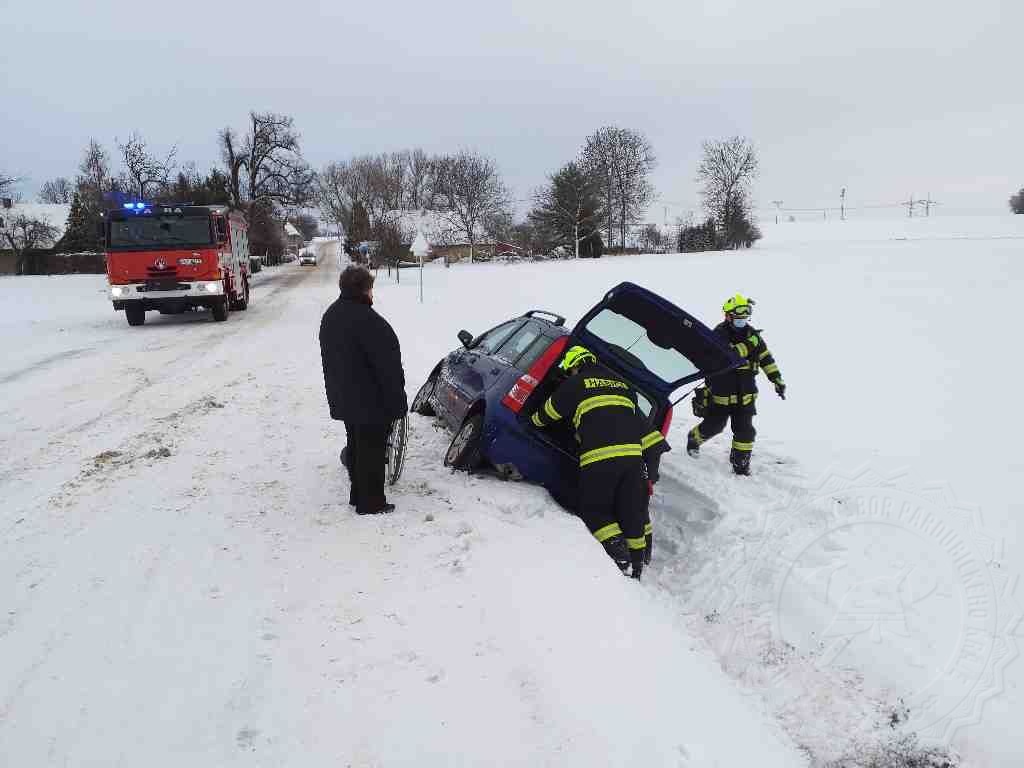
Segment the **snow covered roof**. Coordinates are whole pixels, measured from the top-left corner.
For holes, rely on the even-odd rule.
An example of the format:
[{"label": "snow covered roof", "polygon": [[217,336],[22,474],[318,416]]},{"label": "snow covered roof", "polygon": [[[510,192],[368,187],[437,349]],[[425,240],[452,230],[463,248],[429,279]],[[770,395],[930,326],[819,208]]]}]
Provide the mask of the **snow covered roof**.
[{"label": "snow covered roof", "polygon": [[289,222],[286,222],[284,226],[285,235],[295,237],[300,237],[301,235],[300,231],[293,225]]},{"label": "snow covered roof", "polygon": [[[67,204],[34,203],[14,202],[10,209],[0,207],[0,220],[5,228],[10,227],[10,222],[21,216],[25,216],[31,219],[37,219],[48,223],[59,231],[58,239],[63,235],[66,229],[71,206]],[[55,242],[44,243],[42,247],[51,247]]]}]

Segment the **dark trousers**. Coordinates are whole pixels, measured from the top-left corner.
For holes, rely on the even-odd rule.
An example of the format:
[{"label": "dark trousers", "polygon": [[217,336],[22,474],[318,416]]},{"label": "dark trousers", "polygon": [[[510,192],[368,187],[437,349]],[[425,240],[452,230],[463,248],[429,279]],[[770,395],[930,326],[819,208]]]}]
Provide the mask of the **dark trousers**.
[{"label": "dark trousers", "polygon": [[752,421],[756,411],[750,407],[733,407],[716,405],[712,404],[708,409],[704,420],[691,431],[690,435],[698,445],[722,432],[730,418],[733,435],[732,450],[735,454],[744,454],[748,456],[752,450],[756,434]]},{"label": "dark trousers", "polygon": [[347,442],[347,468],[351,486],[349,503],[356,505],[356,511],[364,514],[377,512],[387,503],[385,495],[386,445],[390,425],[358,425],[345,422]]},{"label": "dark trousers", "polygon": [[578,514],[593,534],[611,523],[618,523],[627,539],[643,538],[648,511],[647,501],[648,489],[644,463],[640,457],[621,457],[593,463],[580,469],[580,497]]}]

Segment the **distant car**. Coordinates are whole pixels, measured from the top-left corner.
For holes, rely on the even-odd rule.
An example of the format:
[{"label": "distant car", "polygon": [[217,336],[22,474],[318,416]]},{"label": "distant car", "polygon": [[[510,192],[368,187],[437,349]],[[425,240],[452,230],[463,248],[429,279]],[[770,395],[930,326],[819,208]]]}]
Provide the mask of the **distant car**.
[{"label": "distant car", "polygon": [[578,463],[572,426],[563,421],[545,430],[536,429],[528,420],[565,378],[557,363],[570,344],[581,344],[595,353],[600,361],[630,382],[637,389],[640,413],[651,429],[668,433],[672,418],[671,394],[687,384],[738,366],[741,362],[734,351],[696,318],[659,296],[633,283],[622,283],[609,291],[570,332],[564,327],[565,319],[557,314],[535,310],[509,320],[477,337],[464,330],[457,335],[462,346],[438,362],[416,395],[410,409],[422,415],[438,415],[455,434],[443,460],[446,466],[471,470],[488,464],[505,477],[530,481],[544,486],[562,506],[575,510]]},{"label": "distant car", "polygon": [[299,255],[299,265],[302,266],[306,265],[317,266],[317,261],[316,256],[313,252],[305,251]]}]

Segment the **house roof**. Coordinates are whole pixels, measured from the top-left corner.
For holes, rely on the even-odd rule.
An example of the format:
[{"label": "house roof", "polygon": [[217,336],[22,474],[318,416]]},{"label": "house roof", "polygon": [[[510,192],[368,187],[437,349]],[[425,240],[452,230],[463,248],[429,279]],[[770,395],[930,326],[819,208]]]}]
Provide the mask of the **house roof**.
[{"label": "house roof", "polygon": [[300,231],[293,225],[289,222],[286,222],[284,226],[284,231],[287,236],[297,237],[301,237]]},{"label": "house roof", "polygon": [[0,218],[5,228],[10,227],[10,222],[21,216],[45,221],[59,231],[57,238],[52,242],[41,244],[45,247],[52,247],[56,241],[61,238],[66,230],[71,206],[66,204],[32,203],[14,202],[10,209],[0,207]]}]

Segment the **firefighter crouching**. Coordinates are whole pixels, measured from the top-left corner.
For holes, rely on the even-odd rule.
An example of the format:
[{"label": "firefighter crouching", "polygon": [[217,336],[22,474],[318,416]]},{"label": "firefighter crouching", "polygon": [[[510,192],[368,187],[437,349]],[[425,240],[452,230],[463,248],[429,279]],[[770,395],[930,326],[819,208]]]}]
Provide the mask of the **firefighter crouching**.
[{"label": "firefighter crouching", "polygon": [[650,553],[648,541],[654,542],[648,515],[649,484],[644,459],[645,447],[654,457],[668,449],[660,433],[645,434],[644,421],[639,417],[636,391],[611,370],[599,364],[595,355],[584,347],[574,345],[565,354],[559,368],[571,375],[530,419],[535,426],[543,427],[564,419],[572,420],[579,446],[580,482],[578,513],[588,528],[623,572],[639,578]]},{"label": "firefighter crouching", "polygon": [[725,321],[715,328],[715,333],[727,341],[743,360],[743,364],[737,368],[708,380],[706,388],[700,388],[695,392],[694,413],[704,420],[692,429],[688,436],[687,451],[690,455],[697,456],[701,444],[721,432],[730,418],[733,435],[730,459],[734,472],[740,475],[749,475],[750,459],[756,434],[753,424],[757,395],[756,376],[759,370],[764,372],[773,385],[778,396],[785,399],[786,386],[778,367],[765,342],[761,331],[750,326],[749,321],[755,302],[737,293],[724,303]]}]

